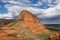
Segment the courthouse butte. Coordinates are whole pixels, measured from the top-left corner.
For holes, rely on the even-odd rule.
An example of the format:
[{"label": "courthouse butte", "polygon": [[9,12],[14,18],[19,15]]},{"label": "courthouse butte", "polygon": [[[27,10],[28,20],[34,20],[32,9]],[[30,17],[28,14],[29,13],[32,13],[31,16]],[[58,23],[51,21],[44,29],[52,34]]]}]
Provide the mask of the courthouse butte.
[{"label": "courthouse butte", "polygon": [[[39,34],[40,34],[40,31],[47,32],[49,32],[48,28],[47,30],[46,27],[42,24],[40,23],[39,18],[30,12],[26,10],[22,10],[24,11],[21,11],[19,15],[17,20],[12,22],[5,26],[1,27],[1,29],[4,29],[0,31],[0,37],[4,36],[8,36],[8,34],[11,34],[20,32],[20,29],[22,33],[23,32],[25,28],[29,28],[27,29],[34,33]],[[21,27],[21,24],[24,25],[25,26],[21,29],[20,25]],[[23,24],[21,22],[20,20],[22,19],[23,20]],[[15,30],[12,30],[13,29]],[[26,30],[25,29],[25,31],[26,31]],[[3,34],[3,32],[4,32],[4,33]]]},{"label": "courthouse butte", "polygon": [[43,30],[48,31],[44,25],[40,23],[39,18],[30,12],[26,10],[22,10],[24,11],[21,11],[19,17],[18,15],[18,19],[23,19],[24,21],[24,23],[25,27],[29,28],[32,32],[36,32],[40,30]]}]

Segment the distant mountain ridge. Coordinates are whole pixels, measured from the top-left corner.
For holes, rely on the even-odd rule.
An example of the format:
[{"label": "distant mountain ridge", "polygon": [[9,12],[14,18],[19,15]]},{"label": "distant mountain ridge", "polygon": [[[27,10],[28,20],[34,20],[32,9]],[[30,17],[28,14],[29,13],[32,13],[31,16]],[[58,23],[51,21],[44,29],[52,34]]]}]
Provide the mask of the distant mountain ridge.
[{"label": "distant mountain ridge", "polygon": [[7,25],[15,20],[9,19],[0,19],[0,27],[3,26]]}]

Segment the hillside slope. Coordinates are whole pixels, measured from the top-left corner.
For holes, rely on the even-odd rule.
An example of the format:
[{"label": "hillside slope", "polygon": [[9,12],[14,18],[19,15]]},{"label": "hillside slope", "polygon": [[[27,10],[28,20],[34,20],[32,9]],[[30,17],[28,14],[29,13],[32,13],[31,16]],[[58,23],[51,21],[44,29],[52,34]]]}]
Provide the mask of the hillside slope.
[{"label": "hillside slope", "polygon": [[28,11],[24,10],[23,10],[18,17],[18,19],[5,26],[1,27],[0,28],[0,40],[49,40],[49,37],[50,35],[56,33],[54,32],[50,32],[50,30],[46,29],[46,27],[42,24],[40,23],[38,17],[37,17],[33,14]]},{"label": "hillside slope", "polygon": [[[38,38],[36,34],[32,33],[28,28],[24,27],[23,21],[19,20],[17,20],[11,24],[10,25],[6,27],[2,27],[1,29],[4,29],[0,31],[1,33],[0,34],[3,34],[1,35],[0,36],[0,40],[29,40],[27,39],[31,40],[37,38]],[[4,38],[3,39],[3,37],[4,37]]]}]

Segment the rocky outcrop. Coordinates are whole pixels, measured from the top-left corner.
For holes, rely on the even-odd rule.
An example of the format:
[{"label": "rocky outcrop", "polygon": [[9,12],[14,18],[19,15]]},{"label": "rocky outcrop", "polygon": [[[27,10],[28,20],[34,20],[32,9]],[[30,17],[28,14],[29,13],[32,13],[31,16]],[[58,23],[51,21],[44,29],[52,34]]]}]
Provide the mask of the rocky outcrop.
[{"label": "rocky outcrop", "polygon": [[25,27],[30,28],[28,29],[32,30],[32,32],[35,32],[39,30],[43,30],[46,29],[44,25],[40,23],[39,18],[30,12],[25,10],[24,9],[21,13],[20,11],[20,16],[19,14],[18,19],[23,19],[24,21],[24,23]]},{"label": "rocky outcrop", "polygon": [[55,33],[57,34],[50,35],[49,39],[52,40],[60,40],[60,32]]},{"label": "rocky outcrop", "polygon": [[35,23],[39,23],[39,18],[30,12],[26,10],[22,10],[24,11],[20,12],[20,16],[19,14],[18,19],[24,19],[24,22],[28,23],[29,22],[33,23],[31,22]]}]

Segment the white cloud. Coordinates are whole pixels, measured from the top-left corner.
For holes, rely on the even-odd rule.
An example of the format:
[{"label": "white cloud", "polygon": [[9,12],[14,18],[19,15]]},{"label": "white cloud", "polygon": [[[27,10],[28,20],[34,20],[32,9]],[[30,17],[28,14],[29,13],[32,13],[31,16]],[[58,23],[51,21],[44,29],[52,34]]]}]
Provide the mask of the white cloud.
[{"label": "white cloud", "polygon": [[25,7],[15,6],[11,6],[5,5],[8,7],[6,7],[8,10],[8,15],[10,12],[12,16],[15,15],[13,16],[18,16],[19,15],[19,11],[20,12],[23,10],[27,10],[33,13],[34,14],[38,13],[37,14],[43,13],[42,12],[43,9],[41,9],[30,7]]},{"label": "white cloud", "polygon": [[44,9],[46,10],[42,9],[41,9],[30,7],[23,7],[17,6],[13,6],[11,7],[7,7],[9,13],[10,12],[12,15],[12,17],[15,13],[15,16],[18,15],[19,12],[23,10],[27,10],[33,13],[34,14],[42,14],[37,17],[44,17],[42,18],[48,17],[52,17],[60,15],[60,10],[59,13],[58,12],[59,9],[55,7],[54,8]]},{"label": "white cloud", "polygon": [[[58,13],[58,10],[60,10],[59,8],[60,5],[59,4],[52,8],[51,6],[50,8],[46,9],[33,8],[33,7],[29,7],[29,6],[27,6],[27,4],[25,4],[23,2],[18,2],[19,0],[18,1],[8,1],[10,4],[7,4],[5,5],[5,8],[7,8],[8,9],[8,15],[10,13],[12,14],[12,17],[14,14],[15,16],[18,15],[19,12],[20,12],[20,10],[29,10],[31,12],[35,14],[41,14],[41,15],[39,15],[38,17],[54,17],[54,16],[60,15],[60,12]],[[11,4],[17,4],[13,6],[13,5],[11,5]],[[24,2],[26,2],[26,0]],[[45,0],[48,1],[48,0]],[[20,1],[21,1],[21,0]],[[23,1],[23,0],[22,0]],[[28,2],[28,1],[27,1]],[[44,1],[45,2],[45,1]],[[37,4],[36,4],[37,5]]]},{"label": "white cloud", "polygon": [[52,17],[60,14],[58,13],[57,12],[56,8],[49,8],[44,11],[46,17]]},{"label": "white cloud", "polygon": [[[49,5],[47,6],[56,6],[50,3],[52,3],[52,0],[40,0],[36,3],[34,4],[33,2],[32,5],[30,0],[16,0],[18,1],[12,0],[0,0],[4,2],[9,2],[9,3],[18,5],[27,6],[40,6],[45,2],[47,4]],[[56,0],[54,3],[56,4]]]},{"label": "white cloud", "polygon": [[0,14],[0,19],[8,19],[6,18],[12,19],[14,17],[10,14],[12,13],[7,13],[9,14]]},{"label": "white cloud", "polygon": [[54,7],[52,7],[45,10],[44,12],[46,15],[44,16],[48,17],[52,17],[60,15],[60,4],[59,3]]}]

